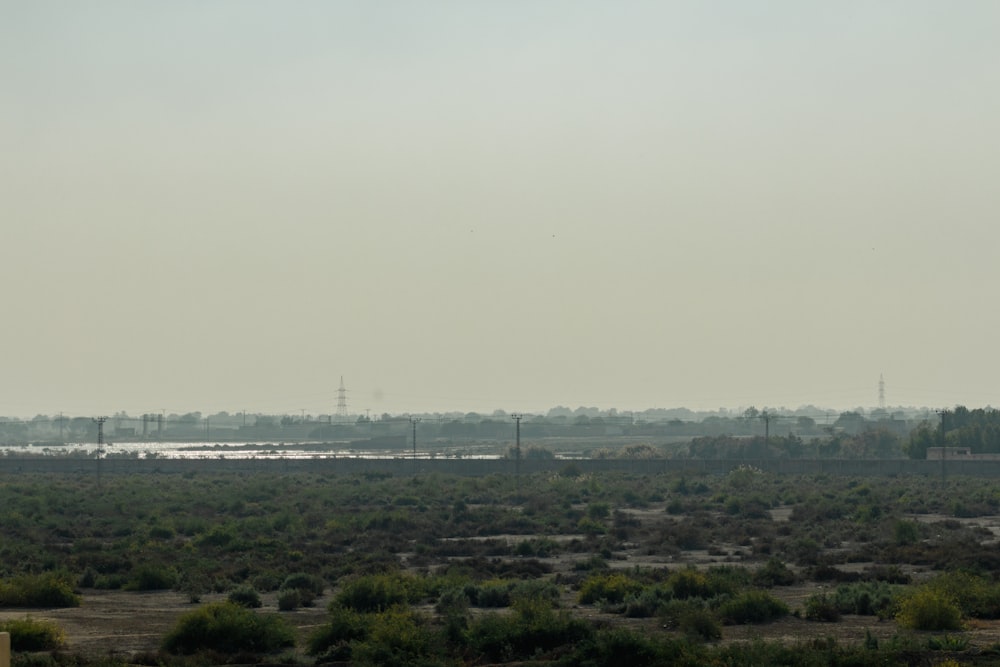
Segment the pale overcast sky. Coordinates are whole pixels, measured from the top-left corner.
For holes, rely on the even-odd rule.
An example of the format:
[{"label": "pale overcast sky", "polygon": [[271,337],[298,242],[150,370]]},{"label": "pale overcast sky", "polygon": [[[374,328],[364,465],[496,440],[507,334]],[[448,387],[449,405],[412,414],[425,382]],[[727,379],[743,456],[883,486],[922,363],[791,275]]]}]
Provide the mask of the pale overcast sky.
[{"label": "pale overcast sky", "polygon": [[626,2],[560,1],[66,1],[22,0],[0,7],[0,283],[2,287],[0,415],[240,411],[333,413],[342,375],[353,412],[541,410],[557,405],[628,409],[656,407],[876,406],[879,374],[884,374],[889,405],[998,406],[1000,245],[1000,3],[990,0]]}]

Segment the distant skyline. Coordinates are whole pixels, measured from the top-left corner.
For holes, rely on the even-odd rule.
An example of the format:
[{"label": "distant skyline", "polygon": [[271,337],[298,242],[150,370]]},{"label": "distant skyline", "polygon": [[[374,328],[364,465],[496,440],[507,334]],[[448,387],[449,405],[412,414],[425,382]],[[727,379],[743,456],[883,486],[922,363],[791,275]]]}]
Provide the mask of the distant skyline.
[{"label": "distant skyline", "polygon": [[877,405],[879,375],[884,373],[888,405],[943,407],[997,405],[999,310],[994,292],[1000,281],[1000,4],[985,0],[686,2],[559,0],[492,2],[178,0],[163,2],[37,0],[0,9],[0,295],[0,415],[234,411],[327,414],[335,411],[340,376],[356,412],[543,411],[557,405],[631,409],[687,407],[694,410],[811,404],[838,409]]}]

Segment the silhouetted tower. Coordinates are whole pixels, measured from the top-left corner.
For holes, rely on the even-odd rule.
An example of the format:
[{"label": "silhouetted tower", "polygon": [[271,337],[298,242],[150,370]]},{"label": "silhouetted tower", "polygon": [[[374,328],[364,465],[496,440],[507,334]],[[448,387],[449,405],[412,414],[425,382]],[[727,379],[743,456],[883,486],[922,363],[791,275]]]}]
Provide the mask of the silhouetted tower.
[{"label": "silhouetted tower", "polygon": [[521,414],[512,414],[511,417],[514,421],[516,426],[516,431],[515,450],[514,454],[515,458],[515,495],[519,497],[520,483],[520,464],[521,458],[520,435],[520,423],[523,417]]},{"label": "silhouetted tower", "polygon": [[346,397],[347,391],[344,385],[343,377],[341,376],[338,390],[337,409],[337,419],[342,422],[347,420],[347,399]]},{"label": "silhouetted tower", "polygon": [[884,378],[882,374],[880,374],[878,389],[878,406],[880,410],[885,410],[885,383]]},{"label": "silhouetted tower", "polygon": [[418,417],[411,417],[409,420],[412,426],[412,436],[413,458],[416,459],[417,453],[417,425],[422,419]]},{"label": "silhouetted tower", "polygon": [[101,484],[101,460],[103,455],[104,433],[104,423],[109,419],[103,415],[92,420],[98,426],[97,445],[98,443],[97,458],[97,482],[99,487]]}]

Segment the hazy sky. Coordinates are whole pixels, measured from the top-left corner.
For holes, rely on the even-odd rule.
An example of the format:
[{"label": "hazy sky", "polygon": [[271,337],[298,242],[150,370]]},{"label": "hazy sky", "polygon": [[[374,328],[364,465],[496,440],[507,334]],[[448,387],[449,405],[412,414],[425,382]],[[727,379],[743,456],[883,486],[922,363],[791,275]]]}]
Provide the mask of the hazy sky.
[{"label": "hazy sky", "polygon": [[1000,4],[992,0],[621,2],[510,0],[490,2],[172,0],[168,2],[13,0],[0,7],[0,415],[215,410],[332,413],[343,375],[352,411],[543,410],[555,405],[612,407],[875,406],[880,372],[890,405],[998,405],[1000,309]]}]

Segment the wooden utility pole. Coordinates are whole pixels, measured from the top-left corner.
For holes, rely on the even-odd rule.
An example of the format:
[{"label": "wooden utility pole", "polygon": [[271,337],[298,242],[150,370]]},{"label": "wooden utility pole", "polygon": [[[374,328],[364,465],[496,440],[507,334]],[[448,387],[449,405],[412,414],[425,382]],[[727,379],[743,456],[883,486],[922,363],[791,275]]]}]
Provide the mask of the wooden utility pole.
[{"label": "wooden utility pole", "polygon": [[510,417],[515,421],[516,427],[515,454],[515,480],[516,496],[519,497],[520,479],[520,461],[521,457],[520,436],[520,423],[523,415],[519,414],[514,414]]},{"label": "wooden utility pole", "polygon": [[412,438],[413,458],[416,459],[417,454],[416,450],[417,440],[417,425],[422,419],[418,417],[411,417],[409,420],[412,426]]},{"label": "wooden utility pole", "polygon": [[108,418],[105,415],[92,419],[98,426],[98,439],[97,462],[97,481],[99,488],[101,485],[101,460],[103,456],[103,427]]}]

